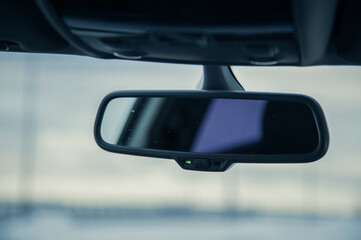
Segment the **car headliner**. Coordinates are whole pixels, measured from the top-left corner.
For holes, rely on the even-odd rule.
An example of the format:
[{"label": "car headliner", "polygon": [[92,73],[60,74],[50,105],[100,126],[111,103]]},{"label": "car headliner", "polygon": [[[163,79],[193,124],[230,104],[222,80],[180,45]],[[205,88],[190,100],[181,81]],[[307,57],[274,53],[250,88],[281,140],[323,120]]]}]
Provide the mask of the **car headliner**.
[{"label": "car headliner", "polygon": [[[178,0],[173,3],[178,3],[179,11],[186,11],[193,6],[204,6],[203,13],[212,13],[217,12],[216,6],[231,4],[237,4],[245,9],[253,9],[255,4],[262,4],[256,7],[260,9],[264,16],[269,14],[266,8],[273,8],[269,11],[274,11],[288,19],[292,30],[292,37],[296,45],[297,60],[277,64],[282,65],[306,66],[315,65],[361,65],[361,14],[360,16],[361,3],[356,0],[276,0],[266,4],[267,1],[258,0],[239,3],[211,0],[213,1],[194,1],[182,3]],[[91,12],[97,1],[39,0],[34,1],[22,0],[0,1],[0,48],[4,51],[13,51],[43,53],[84,55],[102,58],[116,58],[113,54],[109,54],[100,47],[97,49],[82,40],[71,31],[69,20],[62,9],[70,8],[77,18],[82,16],[70,7],[74,6],[82,6],[80,13],[87,14]],[[252,65],[243,60],[235,58],[227,57],[233,51],[223,52],[212,48],[207,51],[215,54],[207,54],[200,52],[197,56],[182,52],[180,47],[174,45],[175,51],[170,51],[169,55],[152,57],[152,55],[144,57],[141,60],[149,61],[228,65]],[[168,21],[173,20],[168,16],[159,16],[168,10],[167,6],[161,11],[155,11],[153,17],[164,19],[153,26],[153,32],[157,32],[159,28],[166,25],[172,29],[182,28],[187,31],[196,25],[188,24],[180,26]],[[277,34],[272,34],[270,25],[274,23],[272,19],[265,18],[263,24],[247,25],[253,32],[255,25],[260,32],[271,31],[268,37],[272,38],[272,44],[283,44]],[[210,30],[226,28],[233,23],[226,19],[227,12],[222,12],[216,20],[225,18],[228,22],[219,26],[212,22],[203,29],[201,24],[198,32],[206,34]],[[122,6],[116,1],[107,1],[101,3],[109,8]],[[110,28],[112,22],[102,22],[102,29]],[[150,52],[159,46],[154,44],[147,47]],[[253,21],[250,13],[242,21]],[[134,4],[144,4],[148,1],[134,1]],[[160,5],[163,1],[150,1],[152,3]],[[284,48],[282,54],[287,55],[289,50]],[[84,25],[92,23],[82,19]],[[217,56],[224,56],[217,61]],[[227,34],[233,34],[231,29]],[[290,8],[285,7],[289,2]],[[231,47],[231,51],[238,47]],[[132,24],[127,27],[131,28]]]}]

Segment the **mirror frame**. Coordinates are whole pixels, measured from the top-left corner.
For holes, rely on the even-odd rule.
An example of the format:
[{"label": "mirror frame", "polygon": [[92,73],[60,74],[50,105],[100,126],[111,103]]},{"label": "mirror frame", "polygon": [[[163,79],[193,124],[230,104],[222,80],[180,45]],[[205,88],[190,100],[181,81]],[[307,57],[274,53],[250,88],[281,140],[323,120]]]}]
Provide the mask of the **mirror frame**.
[{"label": "mirror frame", "polygon": [[[103,149],[110,152],[134,155],[159,158],[174,159],[183,169],[205,171],[225,171],[231,166],[236,163],[307,163],[315,161],[321,158],[326,154],[329,144],[329,133],[325,117],[321,107],[316,100],[308,96],[299,94],[271,93],[237,91],[199,90],[190,90],[188,91],[118,91],[108,94],[102,101],[99,107],[96,118],[94,128],[94,136],[97,144]],[[311,110],[314,116],[319,136],[319,142],[317,147],[314,152],[303,154],[216,154],[196,153],[175,151],[147,149],[140,149],[135,147],[117,146],[108,143],[103,140],[101,136],[101,126],[105,110],[109,102],[115,98],[126,97],[178,97],[188,98],[194,97],[201,98],[225,98],[259,100],[292,101],[306,104]],[[210,168],[205,169],[194,167],[194,161],[189,165],[184,162],[188,160],[198,160],[200,159],[208,159],[211,164]]]}]

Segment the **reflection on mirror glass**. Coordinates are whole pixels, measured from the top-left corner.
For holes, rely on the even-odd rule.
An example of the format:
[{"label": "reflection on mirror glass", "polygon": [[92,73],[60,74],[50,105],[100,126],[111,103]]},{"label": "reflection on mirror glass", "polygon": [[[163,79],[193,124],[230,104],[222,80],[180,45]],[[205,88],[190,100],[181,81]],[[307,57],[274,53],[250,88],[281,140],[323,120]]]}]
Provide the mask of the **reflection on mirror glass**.
[{"label": "reflection on mirror glass", "polygon": [[319,140],[317,126],[312,111],[306,104],[295,102],[256,100],[242,99],[171,97],[124,97],[111,100],[105,111],[101,126],[101,136],[104,141],[109,144],[129,147],[151,149],[203,153],[232,154],[296,154],[313,152],[317,148]]}]

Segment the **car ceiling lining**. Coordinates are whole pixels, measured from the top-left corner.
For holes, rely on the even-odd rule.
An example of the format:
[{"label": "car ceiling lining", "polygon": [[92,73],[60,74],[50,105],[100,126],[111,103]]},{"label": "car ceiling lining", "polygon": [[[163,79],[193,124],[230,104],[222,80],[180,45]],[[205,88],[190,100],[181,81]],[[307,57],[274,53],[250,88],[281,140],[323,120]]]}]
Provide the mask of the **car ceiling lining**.
[{"label": "car ceiling lining", "polygon": [[[189,17],[183,13],[188,9],[172,9],[171,14],[164,14],[167,8],[149,11],[144,7],[148,22],[141,22],[142,16],[130,12],[119,17],[110,14],[108,19],[100,13],[94,13],[94,9],[87,7],[80,11],[82,4],[90,5],[98,1],[66,0],[38,0],[34,1],[22,0],[0,2],[0,50],[46,53],[58,53],[84,55],[102,58],[116,58],[115,53],[130,59],[139,55],[146,61],[228,65],[252,65],[251,60],[267,62],[274,62],[278,65],[295,65],[304,66],[325,64],[330,65],[361,64],[361,18],[359,14],[361,5],[357,0],[277,0],[273,1],[257,0],[244,5],[240,11],[256,11],[258,15],[253,19],[250,14],[242,19],[236,15],[237,11],[230,9],[230,16],[226,16],[227,7],[220,7],[218,16],[213,8],[208,20],[201,18],[194,20],[195,24],[189,24],[197,10],[206,17],[207,9],[202,11],[201,6],[216,6],[217,0],[201,1],[182,1],[188,3]],[[124,0],[129,9],[137,9],[131,4],[148,2],[160,7],[160,1]],[[224,4],[234,4],[230,7],[239,6],[240,1],[224,0]],[[178,7],[187,6],[179,1],[175,1]],[[119,2],[107,0],[101,3],[106,7],[106,3]],[[239,25],[227,25],[232,21],[239,23]],[[189,10],[192,3],[195,7],[193,11]],[[275,17],[274,21],[270,22],[271,17]],[[258,3],[259,9],[255,8]],[[123,18],[124,22],[118,20]]]}]

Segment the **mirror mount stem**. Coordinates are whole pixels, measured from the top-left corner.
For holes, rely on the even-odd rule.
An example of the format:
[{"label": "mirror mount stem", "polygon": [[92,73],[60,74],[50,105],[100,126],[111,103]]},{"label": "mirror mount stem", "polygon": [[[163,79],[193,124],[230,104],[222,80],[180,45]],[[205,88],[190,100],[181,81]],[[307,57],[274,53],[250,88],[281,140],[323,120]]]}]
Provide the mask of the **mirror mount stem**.
[{"label": "mirror mount stem", "polygon": [[201,80],[199,84],[199,88],[203,90],[230,90],[245,91],[245,90],[242,86],[237,80],[233,74],[229,66],[206,65],[203,65],[203,72]]}]

